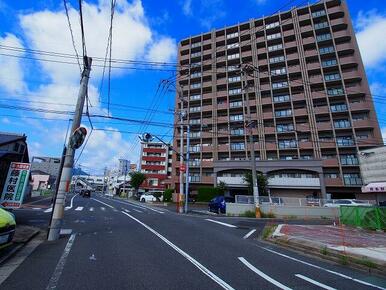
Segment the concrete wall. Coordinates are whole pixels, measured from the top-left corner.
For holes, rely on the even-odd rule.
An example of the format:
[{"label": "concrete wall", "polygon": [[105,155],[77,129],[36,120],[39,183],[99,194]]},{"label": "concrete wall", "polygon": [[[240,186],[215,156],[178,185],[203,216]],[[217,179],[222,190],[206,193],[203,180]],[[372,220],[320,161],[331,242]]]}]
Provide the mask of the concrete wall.
[{"label": "concrete wall", "polygon": [[278,218],[286,217],[311,218],[320,218],[324,217],[331,218],[339,218],[339,208],[318,207],[306,206],[279,206],[266,204],[260,205],[261,212],[266,213],[272,213]]},{"label": "concrete wall", "polygon": [[226,214],[229,215],[233,215],[238,216],[243,214],[247,211],[255,211],[255,205],[253,204],[244,204],[230,203],[226,203]]}]

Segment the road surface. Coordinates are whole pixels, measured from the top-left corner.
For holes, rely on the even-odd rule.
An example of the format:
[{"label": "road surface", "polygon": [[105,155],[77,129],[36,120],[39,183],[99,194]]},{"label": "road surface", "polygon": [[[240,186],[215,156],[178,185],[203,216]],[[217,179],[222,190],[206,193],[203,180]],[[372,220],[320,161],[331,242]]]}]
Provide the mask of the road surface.
[{"label": "road surface", "polygon": [[[166,209],[126,201],[109,199],[95,194],[92,198],[74,197],[72,207],[70,202],[72,196],[67,200],[64,227],[72,232],[58,241],[41,243],[0,286],[1,289],[183,289],[376,289],[386,289],[386,280],[358,271],[305,256],[256,240],[256,236],[263,225],[236,218],[220,218],[209,216],[179,215]],[[45,216],[51,215],[47,208],[31,212]]]}]

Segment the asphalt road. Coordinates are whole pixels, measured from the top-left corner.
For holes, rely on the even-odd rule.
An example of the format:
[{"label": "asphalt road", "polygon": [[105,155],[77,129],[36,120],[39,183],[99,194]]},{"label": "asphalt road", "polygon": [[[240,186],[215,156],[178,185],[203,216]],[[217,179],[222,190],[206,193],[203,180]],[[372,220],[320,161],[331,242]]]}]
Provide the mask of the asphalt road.
[{"label": "asphalt road", "polygon": [[[252,223],[242,219],[187,215],[180,215],[158,207],[95,196],[91,199],[75,196],[72,208],[68,198],[64,228],[72,230],[72,234],[54,242],[44,242],[0,285],[1,289],[182,289],[360,289],[386,289],[386,280],[358,271],[305,256],[256,240],[256,234],[263,227],[263,223]],[[33,210],[33,214],[41,214],[49,216],[49,209]]]}]

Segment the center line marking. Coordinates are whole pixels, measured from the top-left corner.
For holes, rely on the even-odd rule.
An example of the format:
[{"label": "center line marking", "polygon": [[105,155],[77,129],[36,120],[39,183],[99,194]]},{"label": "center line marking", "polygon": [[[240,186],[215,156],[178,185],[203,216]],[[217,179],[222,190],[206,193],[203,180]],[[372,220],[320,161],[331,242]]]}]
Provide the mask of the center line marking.
[{"label": "center line marking", "polygon": [[326,285],[312,279],[307,277],[300,274],[295,274],[295,276],[304,280],[308,282],[324,289],[331,290],[336,290],[336,288],[332,288],[332,287]]},{"label": "center line marking", "polygon": [[153,208],[151,207],[146,206],[142,205],[138,205],[129,201],[126,202],[114,199],[111,199],[112,201],[123,204],[128,205],[142,209],[146,209],[162,214],[164,214],[164,212]]},{"label": "center line marking", "polygon": [[134,208],[135,209],[131,209],[139,213],[143,213],[143,212]]},{"label": "center line marking", "polygon": [[237,227],[231,224],[229,224],[218,221],[210,219],[206,219],[204,220],[219,224],[225,226],[233,228],[237,228]]},{"label": "center line marking", "polygon": [[249,238],[255,231],[256,233],[256,229],[254,229],[252,230],[246,234],[246,235],[242,238],[245,239]]},{"label": "center line marking", "polygon": [[154,234],[173,249],[180,254],[189,261],[195,266],[202,272],[215,282],[224,289],[230,290],[234,290],[234,288],[232,287],[200,263],[192,257],[159,233],[150,227],[133,216],[123,211],[121,212],[138,223]]},{"label": "center line marking", "polygon": [[75,239],[76,235],[77,234],[72,234],[69,239],[68,241],[61,257],[57,264],[53,274],[50,279],[48,284],[46,288],[46,290],[56,289],[59,280],[65,265],[66,261],[71,249]]},{"label": "center line marking", "polygon": [[71,209],[73,206],[73,202],[74,198],[79,194],[75,194],[71,199],[70,204],[70,206],[65,207],[65,210]]},{"label": "center line marking", "polygon": [[238,257],[239,260],[246,266],[251,270],[257,274],[264,279],[273,284],[279,288],[285,290],[292,290],[292,289],[282,284],[264,273],[258,269],[248,262],[245,258],[241,257]]},{"label": "center line marking", "polygon": [[83,207],[82,206],[78,206],[75,210],[76,211],[82,211],[83,209]]}]

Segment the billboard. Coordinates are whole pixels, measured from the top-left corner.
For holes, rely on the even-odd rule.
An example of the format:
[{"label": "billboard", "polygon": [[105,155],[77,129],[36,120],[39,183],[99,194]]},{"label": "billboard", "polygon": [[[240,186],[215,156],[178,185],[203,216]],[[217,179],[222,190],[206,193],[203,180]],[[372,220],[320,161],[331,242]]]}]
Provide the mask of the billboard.
[{"label": "billboard", "polygon": [[19,208],[23,201],[25,190],[28,184],[30,170],[31,164],[27,163],[12,162],[10,165],[7,177],[4,186],[3,191],[0,197],[0,205],[6,208]]}]

